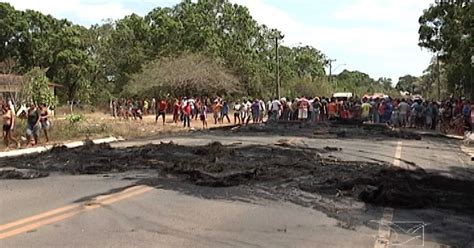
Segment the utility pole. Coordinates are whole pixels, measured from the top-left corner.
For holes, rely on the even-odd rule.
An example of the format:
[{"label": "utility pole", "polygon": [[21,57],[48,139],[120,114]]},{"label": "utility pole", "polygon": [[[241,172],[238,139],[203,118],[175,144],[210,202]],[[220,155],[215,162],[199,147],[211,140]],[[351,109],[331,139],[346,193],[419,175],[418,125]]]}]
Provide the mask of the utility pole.
[{"label": "utility pole", "polygon": [[440,64],[439,57],[440,59],[439,53],[438,51],[437,58],[437,78],[438,90],[437,94],[438,92],[438,100],[441,100],[441,93],[440,76]]},{"label": "utility pole", "polygon": [[279,54],[279,49],[278,51],[279,45],[279,40],[283,39],[285,35],[281,35],[276,29],[272,29],[273,32],[275,36],[274,35],[275,40],[275,44],[276,62],[276,93],[278,97],[278,99],[281,99],[281,94],[280,75],[280,70],[279,65],[280,67]]},{"label": "utility pole", "polygon": [[328,59],[327,61],[329,65],[329,75],[328,80],[330,84],[332,81],[332,62],[336,62],[336,59]]},{"label": "utility pole", "polygon": [[278,99],[281,99],[280,84],[280,79],[279,56],[278,48],[279,44],[278,42],[279,38],[278,34],[275,38],[276,46],[276,63],[277,67],[276,74],[276,81],[277,93]]}]

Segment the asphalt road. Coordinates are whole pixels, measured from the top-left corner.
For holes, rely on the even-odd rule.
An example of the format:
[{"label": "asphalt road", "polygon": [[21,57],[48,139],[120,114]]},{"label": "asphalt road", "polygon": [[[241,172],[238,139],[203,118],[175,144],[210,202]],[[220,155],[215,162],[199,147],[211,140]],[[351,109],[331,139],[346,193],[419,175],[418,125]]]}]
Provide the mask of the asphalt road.
[{"label": "asphalt road", "polygon": [[[358,225],[348,228],[335,219],[320,211],[283,201],[263,199],[256,197],[238,197],[238,189],[231,188],[219,189],[200,188],[177,182],[166,185],[166,179],[152,186],[136,186],[144,178],[157,177],[152,172],[132,171],[127,173],[98,175],[82,175],[78,176],[54,174],[46,178],[31,180],[0,180],[0,247],[301,247],[379,247],[376,241],[384,230],[379,224],[384,218],[384,208],[371,208],[367,214],[367,225]],[[457,141],[441,139],[424,139],[420,141],[387,139],[372,141],[356,139],[330,140],[285,136],[246,135],[233,136],[211,133],[171,137],[154,140],[115,143],[114,146],[128,146],[172,141],[179,144],[189,145],[206,144],[212,141],[219,141],[225,144],[273,144],[282,140],[288,140],[299,145],[318,148],[331,146],[343,148],[336,156],[346,160],[386,161],[407,168],[417,166],[455,177],[474,178],[470,158],[462,152]],[[474,242],[468,233],[474,233],[472,218],[431,209],[417,210],[395,210],[388,221],[424,223],[424,247],[440,247],[444,245],[473,246]],[[406,239],[410,236],[391,232],[390,241]],[[397,146],[401,151],[397,156]]]}]

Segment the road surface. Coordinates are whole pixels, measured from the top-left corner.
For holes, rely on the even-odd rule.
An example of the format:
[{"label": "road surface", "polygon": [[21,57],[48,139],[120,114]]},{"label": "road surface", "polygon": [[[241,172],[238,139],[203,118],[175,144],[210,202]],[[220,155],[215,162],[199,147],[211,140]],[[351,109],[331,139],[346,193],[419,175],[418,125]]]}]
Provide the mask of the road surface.
[{"label": "road surface", "polygon": [[[384,227],[383,222],[411,222],[423,224],[424,247],[442,247],[446,245],[473,247],[474,241],[470,234],[474,233],[472,217],[434,209],[424,209],[412,210],[365,206],[364,221],[350,225],[338,218],[317,209],[306,207],[283,200],[262,198],[241,193],[240,189],[245,186],[225,188],[209,188],[196,186],[170,178],[163,178],[149,171],[130,171],[123,173],[92,175],[71,175],[55,173],[45,178],[30,180],[0,180],[0,247],[388,247],[384,240],[392,244],[412,237]],[[417,166],[453,177],[474,178],[473,164],[468,156],[460,149],[460,142],[446,139],[425,138],[421,141],[389,139],[371,141],[356,139],[317,139],[294,136],[264,135],[243,135],[233,136],[218,132],[172,136],[157,139],[114,143],[114,147],[121,147],[172,141],[177,144],[190,145],[206,144],[212,141],[219,141],[225,144],[273,144],[284,139],[306,147],[319,148],[330,146],[342,148],[337,158],[347,160],[385,161],[406,168]],[[143,184],[144,179],[156,178],[155,184]]]}]

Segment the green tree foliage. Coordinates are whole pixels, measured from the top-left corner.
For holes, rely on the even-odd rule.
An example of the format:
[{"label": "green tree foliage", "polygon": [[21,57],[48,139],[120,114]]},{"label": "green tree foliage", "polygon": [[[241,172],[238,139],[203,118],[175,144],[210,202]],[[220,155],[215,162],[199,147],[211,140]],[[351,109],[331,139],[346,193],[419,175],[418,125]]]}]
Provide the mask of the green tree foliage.
[{"label": "green tree foliage", "polygon": [[417,77],[410,75],[405,75],[401,77],[399,77],[398,82],[395,88],[398,90],[403,91],[407,91],[413,93],[415,87],[418,80],[418,77]]},{"label": "green tree foliage", "polygon": [[474,53],[474,5],[471,0],[457,0],[455,1],[441,1],[440,3],[431,5],[423,14],[419,19],[420,26],[419,31],[419,45],[435,53],[439,56],[447,77],[447,87],[450,94],[456,93],[457,88],[462,90],[465,95],[474,99],[474,91],[473,66],[471,58]]},{"label": "green tree foliage", "polygon": [[27,80],[26,85],[24,89],[24,95],[26,99],[24,100],[30,100],[37,104],[45,103],[48,106],[57,106],[58,101],[54,93],[49,87],[49,81],[46,76],[44,71],[37,67],[36,67],[30,71],[25,75]]},{"label": "green tree foliage", "polygon": [[[107,101],[112,97],[127,93],[130,86],[137,82],[137,77],[143,76],[152,64],[179,61],[190,54],[200,54],[200,59],[207,61],[217,61],[219,68],[231,73],[243,90],[242,94],[260,97],[275,96],[276,74],[276,38],[283,35],[280,31],[258,24],[245,6],[234,4],[227,0],[184,0],[174,6],[165,8],[157,7],[144,16],[133,14],[115,21],[109,20],[87,28],[31,10],[17,11],[7,3],[0,3],[0,62],[12,61],[13,73],[23,74],[36,67],[44,69],[48,79],[65,87],[59,91],[60,100]],[[286,47],[279,38],[280,83],[284,89],[300,94],[308,87],[319,87],[325,91],[342,87],[355,92],[365,92],[376,86],[363,78],[338,78],[338,85],[328,85],[324,69],[326,59],[323,53],[314,47],[308,46]]]},{"label": "green tree foliage", "polygon": [[169,94],[175,97],[182,96],[205,95],[209,96],[218,95],[222,96],[232,94],[242,94],[238,79],[216,60],[213,60],[201,55],[191,54],[184,54],[177,58],[164,58],[151,62],[146,65],[141,73],[135,74],[126,89],[131,94],[137,94],[150,96],[158,96],[162,97]]}]

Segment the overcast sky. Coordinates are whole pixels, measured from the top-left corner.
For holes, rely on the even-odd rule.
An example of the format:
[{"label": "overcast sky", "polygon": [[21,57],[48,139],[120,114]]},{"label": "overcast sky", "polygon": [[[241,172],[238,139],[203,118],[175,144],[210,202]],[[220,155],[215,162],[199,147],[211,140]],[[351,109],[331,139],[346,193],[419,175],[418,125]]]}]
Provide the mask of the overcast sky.
[{"label": "overcast sky", "polygon": [[[423,12],[435,0],[278,0],[230,0],[233,2],[247,6],[253,16],[259,23],[281,30],[285,35],[284,44],[292,46],[301,45],[312,45],[320,50],[329,57],[337,60],[334,64],[336,74],[344,69],[364,71],[374,78],[383,77],[391,77],[396,83],[400,75],[411,74],[417,76],[427,67],[431,57],[429,52],[418,47],[418,18]],[[117,19],[132,13],[144,15],[157,6],[172,6],[180,0],[44,0],[6,0],[19,10],[34,9],[46,14],[50,14],[58,18],[66,18],[76,23],[88,26],[92,24],[99,23],[108,18]]]}]

